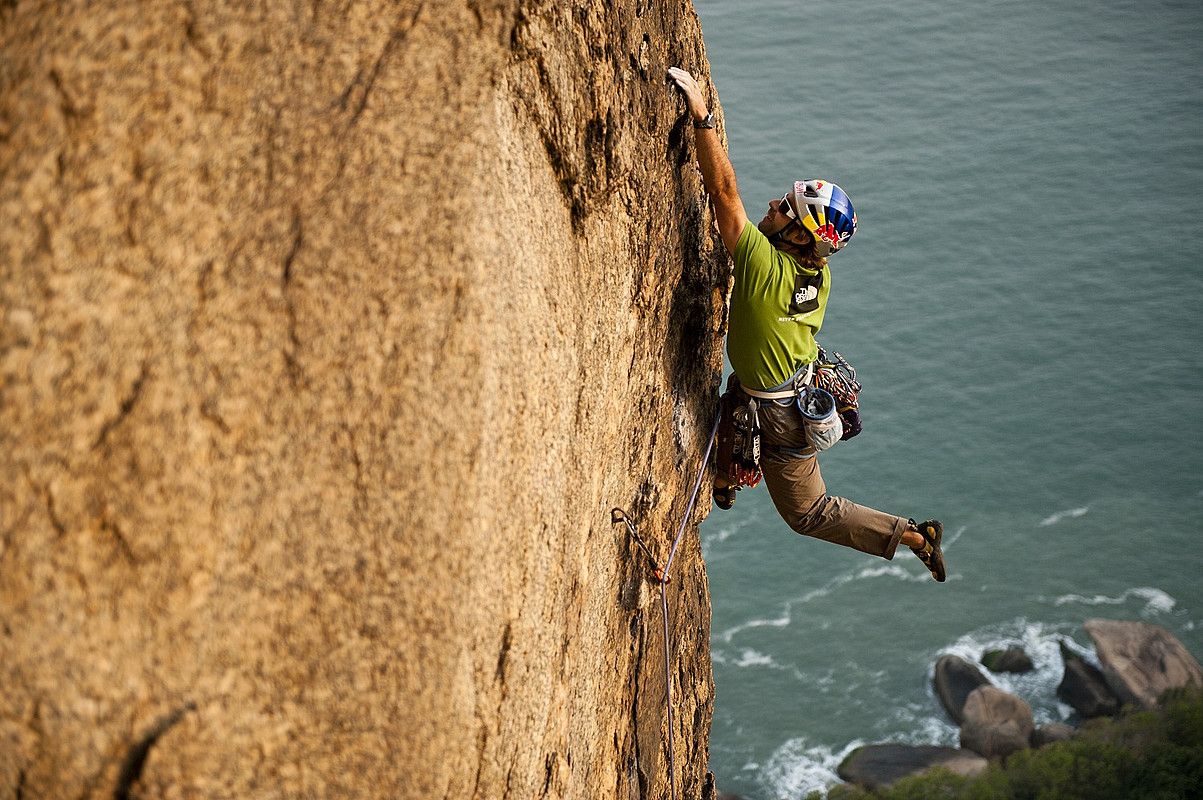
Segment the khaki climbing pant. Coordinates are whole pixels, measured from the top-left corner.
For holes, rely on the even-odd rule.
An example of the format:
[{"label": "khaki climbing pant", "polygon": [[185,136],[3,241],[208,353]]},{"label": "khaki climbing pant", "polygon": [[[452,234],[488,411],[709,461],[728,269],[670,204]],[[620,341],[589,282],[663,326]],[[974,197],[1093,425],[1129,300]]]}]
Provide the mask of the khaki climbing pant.
[{"label": "khaki climbing pant", "polygon": [[[759,401],[759,419],[762,431],[761,467],[769,493],[780,515],[793,530],[801,534],[832,542],[891,560],[908,525],[908,520],[859,505],[841,497],[829,496],[819,468],[817,453],[806,444],[802,418],[794,404],[784,406],[772,401]],[[786,453],[776,449],[782,446],[792,449]]]}]

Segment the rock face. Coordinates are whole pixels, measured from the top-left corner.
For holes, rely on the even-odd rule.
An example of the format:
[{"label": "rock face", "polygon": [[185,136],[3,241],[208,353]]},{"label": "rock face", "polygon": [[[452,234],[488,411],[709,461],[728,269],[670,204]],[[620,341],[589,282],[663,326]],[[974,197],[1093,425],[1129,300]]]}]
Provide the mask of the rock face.
[{"label": "rock face", "polygon": [[1163,628],[1147,623],[1093,619],[1086,622],[1084,627],[1094,643],[1108,684],[1122,702],[1136,704],[1147,709],[1156,707],[1159,697],[1169,689],[1203,685],[1203,670],[1198,662],[1175,637]]},{"label": "rock face", "polygon": [[885,787],[904,777],[938,767],[944,768],[961,775],[970,776],[979,774],[986,769],[987,760],[978,754],[964,750],[944,747],[889,744],[861,746],[848,755],[836,770],[841,779],[873,789]]},{"label": "rock face", "polygon": [[1035,727],[1030,706],[1019,697],[992,686],[984,686],[976,689],[969,695],[964,707],[964,720],[961,726],[960,739],[961,746],[989,758],[1004,757],[1018,750],[1028,748]]},{"label": "rock face", "polygon": [[1072,707],[1084,718],[1116,715],[1120,707],[1118,699],[1109,687],[1102,673],[1062,643],[1060,648],[1064,666],[1063,678],[1056,691],[1057,696]]},{"label": "rock face", "polygon": [[983,654],[981,661],[984,666],[992,672],[1001,672],[1022,673],[1034,670],[1034,665],[1031,659],[1021,647],[1013,646],[1002,650],[991,650]]},{"label": "rock face", "polygon": [[955,655],[943,655],[937,661],[934,668],[933,684],[935,693],[950,716],[959,725],[964,718],[963,707],[970,693],[978,687],[991,685],[989,681],[975,665]]},{"label": "rock face", "polygon": [[[0,795],[34,797],[665,798],[669,789],[659,604],[644,561],[608,510],[625,506],[662,560],[680,519],[714,415],[728,270],[712,229],[680,100],[667,92],[662,75],[674,63],[707,73],[699,25],[688,3],[550,2],[150,3],[116,0],[98,5],[0,4],[0,686]],[[712,704],[707,583],[692,524],[672,572],[676,774],[681,797],[701,793]]]}]

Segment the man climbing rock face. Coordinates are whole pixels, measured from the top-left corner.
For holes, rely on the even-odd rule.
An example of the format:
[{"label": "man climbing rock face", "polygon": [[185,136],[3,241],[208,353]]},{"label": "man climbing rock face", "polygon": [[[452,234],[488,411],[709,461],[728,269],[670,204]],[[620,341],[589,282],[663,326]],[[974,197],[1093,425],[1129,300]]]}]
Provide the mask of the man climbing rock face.
[{"label": "man climbing rock face", "polygon": [[[918,523],[828,495],[819,467],[815,432],[806,430],[815,418],[803,413],[808,397],[821,395],[812,388],[819,349],[814,337],[821,327],[830,290],[830,269],[826,259],[846,246],[856,230],[856,216],[847,194],[833,182],[816,179],[795,181],[782,197],[770,200],[765,215],[755,226],[750,222],[738,192],[734,170],[723,149],[698,81],[682,68],[670,68],[669,79],[683,95],[693,122],[698,160],[706,191],[712,200],[722,241],[734,260],[734,283],[731,294],[727,351],[734,373],[728,387],[752,410],[761,434],[760,466],[771,497],[782,518],[796,532],[890,559],[901,542],[912,549],[938,582],[947,579],[941,547],[942,525],[937,519]],[[715,496],[721,507],[730,507],[735,489],[716,477]]]}]

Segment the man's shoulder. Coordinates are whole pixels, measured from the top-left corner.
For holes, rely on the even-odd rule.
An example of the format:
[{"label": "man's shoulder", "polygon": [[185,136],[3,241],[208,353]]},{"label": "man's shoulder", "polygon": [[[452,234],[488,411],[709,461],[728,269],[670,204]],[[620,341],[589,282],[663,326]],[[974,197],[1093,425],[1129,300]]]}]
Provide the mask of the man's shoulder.
[{"label": "man's shoulder", "polygon": [[780,255],[764,234],[760,232],[756,225],[749,221],[745,226],[741,234],[736,247],[736,251],[733,255],[737,267],[765,270],[771,268],[776,262]]}]

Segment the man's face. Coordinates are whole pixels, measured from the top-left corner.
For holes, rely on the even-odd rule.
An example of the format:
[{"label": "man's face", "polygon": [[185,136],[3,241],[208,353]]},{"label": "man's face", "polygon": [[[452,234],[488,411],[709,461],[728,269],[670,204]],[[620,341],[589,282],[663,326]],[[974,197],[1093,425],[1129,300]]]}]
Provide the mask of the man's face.
[{"label": "man's face", "polygon": [[[758,230],[767,237],[789,228],[784,237],[788,241],[801,245],[809,243],[812,239],[810,234],[800,223],[796,224],[785,212],[782,206],[782,198],[776,198],[769,201],[767,213],[757,225]],[[797,209],[795,194],[791,191],[786,195],[791,208]]]}]

